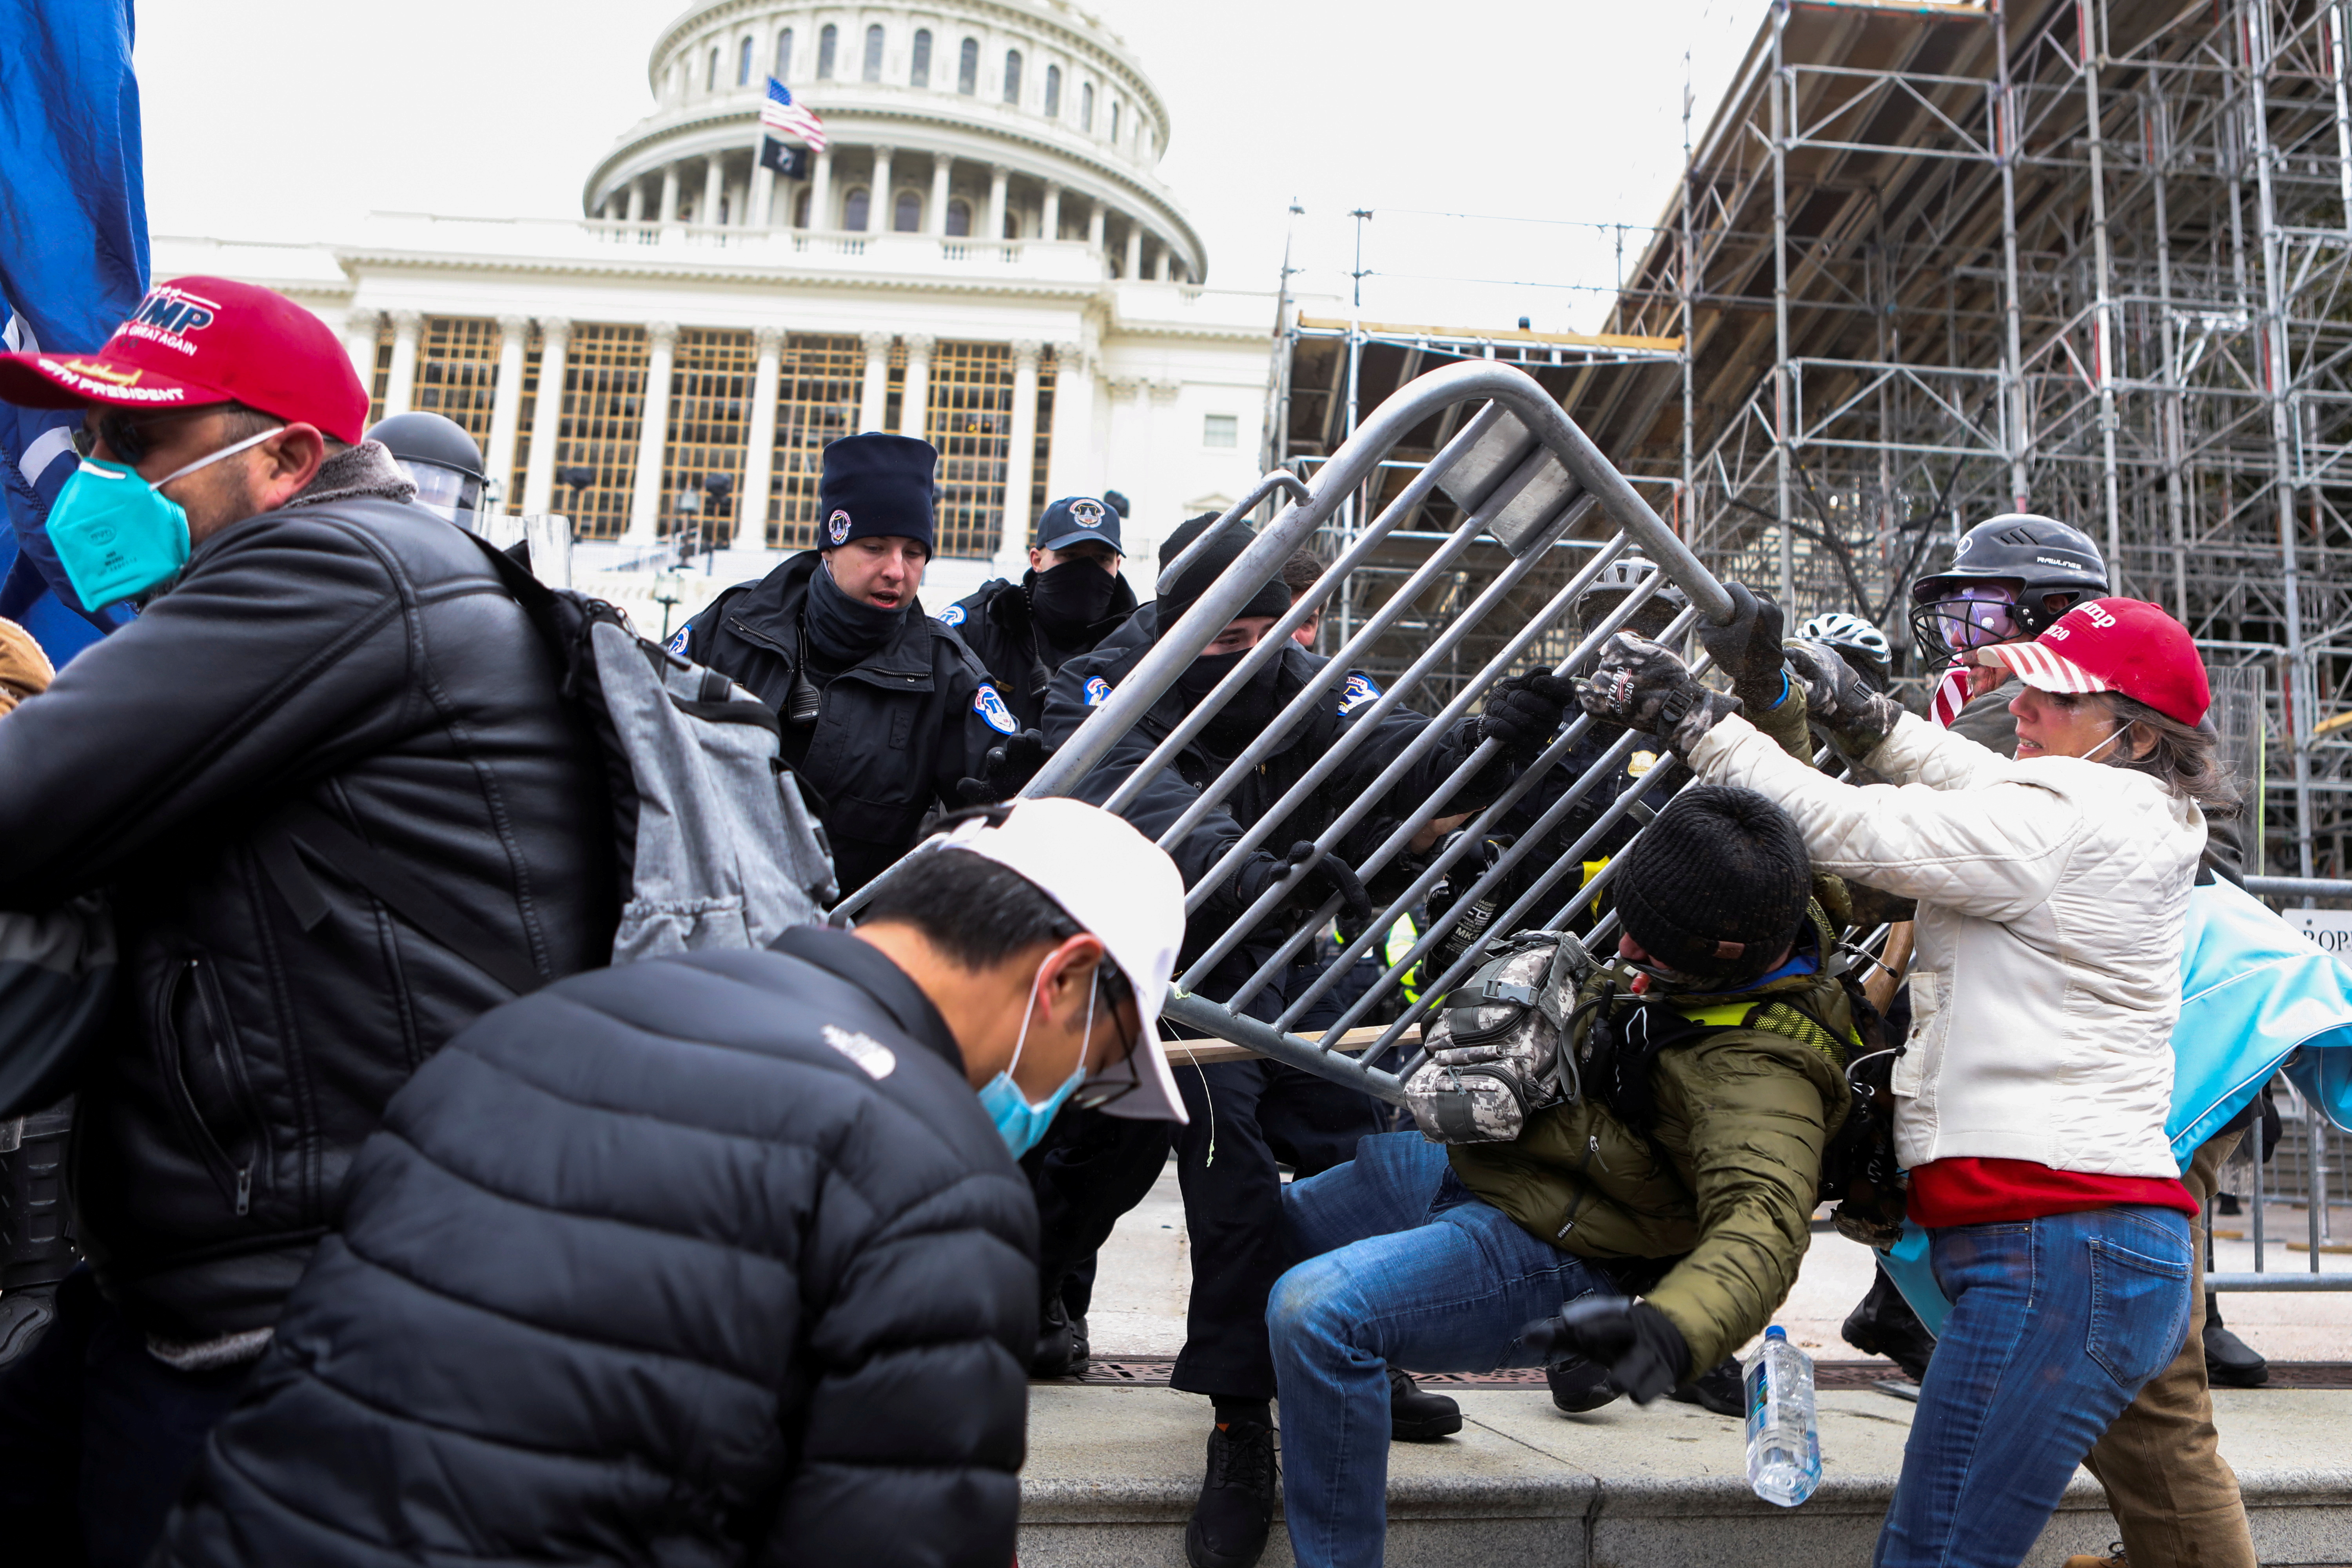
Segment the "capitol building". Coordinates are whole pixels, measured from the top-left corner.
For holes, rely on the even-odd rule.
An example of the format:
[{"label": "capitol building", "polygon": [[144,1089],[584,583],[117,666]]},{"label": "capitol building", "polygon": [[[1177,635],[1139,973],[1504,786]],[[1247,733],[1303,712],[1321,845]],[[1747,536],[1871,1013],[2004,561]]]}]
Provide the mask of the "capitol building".
[{"label": "capitol building", "polygon": [[[299,246],[158,235],[153,275],[220,274],[274,287],[315,310],[345,338],[380,417],[414,409],[446,414],[476,437],[505,511],[570,519],[575,578],[656,622],[695,610],[709,595],[680,572],[738,582],[814,543],[820,453],[829,440],[866,429],[921,436],[940,450],[939,552],[923,594],[933,611],[999,573],[1018,577],[1033,519],[1052,496],[1118,490],[1130,500],[1129,570],[1147,598],[1156,543],[1186,516],[1231,504],[1260,472],[1276,294],[1213,289],[1201,238],[1154,169],[1171,133],[1167,106],[1119,36],[1068,0],[964,0],[852,5],[800,0],[698,0],[655,39],[646,65],[651,110],[586,171],[576,220],[377,214],[349,239]],[[793,179],[761,166],[760,112],[772,73],[824,120],[828,144]]]}]

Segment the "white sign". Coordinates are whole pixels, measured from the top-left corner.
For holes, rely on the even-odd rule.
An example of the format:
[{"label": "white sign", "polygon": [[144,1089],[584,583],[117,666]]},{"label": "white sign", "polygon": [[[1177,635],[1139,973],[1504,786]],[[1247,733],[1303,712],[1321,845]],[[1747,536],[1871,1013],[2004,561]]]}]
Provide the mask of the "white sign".
[{"label": "white sign", "polygon": [[2323,950],[2348,965],[2352,965],[2352,910],[2308,910],[2292,909],[2283,911],[2283,917],[2290,924],[2308,936]]}]

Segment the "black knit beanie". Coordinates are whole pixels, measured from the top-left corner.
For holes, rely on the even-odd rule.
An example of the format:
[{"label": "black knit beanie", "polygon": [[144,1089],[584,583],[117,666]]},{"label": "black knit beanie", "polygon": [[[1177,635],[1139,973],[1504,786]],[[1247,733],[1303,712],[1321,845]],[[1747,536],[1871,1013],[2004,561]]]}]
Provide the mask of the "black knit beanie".
[{"label": "black knit beanie", "polygon": [[1798,934],[1811,897],[1811,863],[1798,829],[1789,816],[1762,794],[1735,785],[1693,785],[1680,792],[1624,852],[1612,885],[1624,931],[1663,966],[1706,982],[1733,985],[1769,970]]},{"label": "black knit beanie", "polygon": [[[1256,536],[1247,526],[1238,526],[1225,532],[1187,570],[1169,592],[1161,596],[1156,614],[1159,632],[1163,635],[1172,628]],[[1277,574],[1258,590],[1252,599],[1234,610],[1229,620],[1254,616],[1280,616],[1291,606],[1291,595]],[[1188,521],[1178,528],[1160,548],[1160,563],[1163,572],[1220,514],[1209,513]]]}]

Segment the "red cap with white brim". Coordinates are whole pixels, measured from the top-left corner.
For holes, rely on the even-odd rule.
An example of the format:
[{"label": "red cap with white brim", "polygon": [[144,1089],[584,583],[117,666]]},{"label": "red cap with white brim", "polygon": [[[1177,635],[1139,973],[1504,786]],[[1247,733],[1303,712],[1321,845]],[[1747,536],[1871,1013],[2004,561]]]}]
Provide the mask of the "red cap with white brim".
[{"label": "red cap with white brim", "polygon": [[2188,630],[2158,605],[2139,601],[2110,597],[2077,604],[2033,641],[2005,643],[1973,650],[1973,663],[2007,667],[2031,688],[2059,693],[2117,692],[2189,725],[2201,721],[2210,704],[2210,688],[2201,658]]}]

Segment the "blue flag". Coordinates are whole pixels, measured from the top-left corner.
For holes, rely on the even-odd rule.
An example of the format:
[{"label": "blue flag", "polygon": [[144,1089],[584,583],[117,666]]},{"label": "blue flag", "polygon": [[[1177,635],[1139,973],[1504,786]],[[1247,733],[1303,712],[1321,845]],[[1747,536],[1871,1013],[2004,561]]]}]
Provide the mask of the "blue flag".
[{"label": "blue flag", "polygon": [[[0,336],[10,352],[94,352],[136,308],[145,289],[149,269],[138,93],[132,63],[132,0],[0,0]],[[47,510],[75,467],[69,438],[80,414],[0,406],[0,489],[10,526],[0,541],[0,615],[26,624],[58,664],[131,614],[127,605],[83,609],[44,533]]]}]

